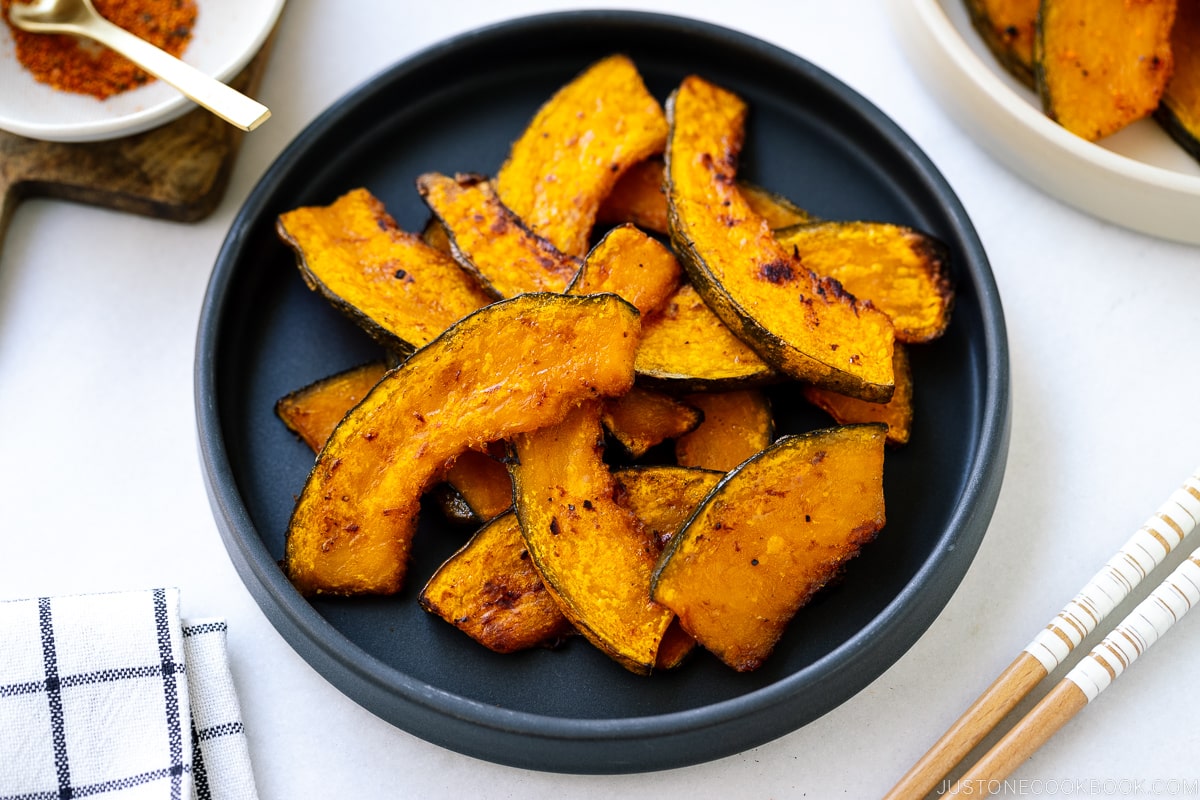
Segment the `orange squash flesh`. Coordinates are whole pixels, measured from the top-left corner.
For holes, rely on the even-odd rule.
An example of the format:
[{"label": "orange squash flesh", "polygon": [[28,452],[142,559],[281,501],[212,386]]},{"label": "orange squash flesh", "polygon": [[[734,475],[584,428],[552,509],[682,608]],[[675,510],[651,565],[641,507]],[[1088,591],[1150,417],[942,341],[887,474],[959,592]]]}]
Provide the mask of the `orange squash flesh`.
[{"label": "orange squash flesh", "polygon": [[1173,69],[1170,34],[1176,11],[1176,0],[1139,0],[1135,2],[1112,2],[1108,0],[1043,0],[1040,9],[1035,47],[1035,73],[1045,112],[1066,129],[1087,140],[1098,140],[1155,111]]},{"label": "orange squash flesh", "polygon": [[[620,504],[632,511],[655,541],[661,550],[691,516],[707,494],[723,477],[723,473],[666,465],[623,468],[614,472]],[[696,640],[683,629],[676,618],[666,630],[660,643],[655,665],[656,670],[669,670],[679,667],[696,646]]]},{"label": "orange squash flesh", "polygon": [[453,255],[449,236],[445,228],[436,217],[431,217],[421,231],[420,237],[427,245],[448,255]]},{"label": "orange squash flesh", "polygon": [[316,461],[294,509],[286,535],[286,571],[301,594],[395,593],[402,586],[422,493],[443,477],[447,464],[464,451],[561,420],[573,406],[587,398],[619,395],[631,388],[639,325],[637,310],[614,295],[575,297],[528,293],[509,301],[497,302],[465,318],[392,371],[338,424]]},{"label": "orange squash flesh", "polygon": [[1165,90],[1156,114],[1158,121],[1174,140],[1195,158],[1200,161],[1200,2],[1179,2],[1171,36],[1170,43],[1174,64],[1174,70]]},{"label": "orange squash flesh", "polygon": [[613,474],[616,484],[618,502],[635,514],[660,547],[664,547],[696,510],[704,498],[724,476],[725,472],[672,465],[639,465],[615,470]]},{"label": "orange squash flesh", "polygon": [[400,230],[381,202],[365,189],[355,189],[327,206],[302,207],[282,214],[277,220],[277,233],[296,253],[298,265],[305,282],[387,347],[406,353],[427,343],[456,321],[492,300],[450,257],[426,245],[418,236]]},{"label": "orange squash flesh", "polygon": [[684,283],[676,290],[659,313],[647,317],[643,323],[643,336],[635,364],[639,380],[660,387],[691,391],[726,389],[737,386],[761,385],[778,381],[780,375],[748,345],[736,336],[711,310],[690,283]]},{"label": "orange squash flesh", "polygon": [[314,451],[320,450],[344,415],[369,392],[388,370],[383,362],[370,362],[319,380],[288,394],[276,403],[276,413],[288,428],[294,432]]},{"label": "orange squash flesh", "polygon": [[[550,596],[529,554],[516,515],[506,511],[478,530],[470,541],[449,558],[430,579],[420,595],[421,606],[457,627],[492,650],[506,653],[538,646],[552,646],[575,630]],[[690,517],[708,490],[720,479],[722,474],[669,466],[625,468],[614,473],[620,505],[633,511],[658,541],[664,542]],[[656,670],[677,666],[696,641],[674,626],[668,628],[656,657]]]},{"label": "orange squash flesh", "polygon": [[475,275],[488,292],[498,298],[513,297],[524,292],[563,292],[581,266],[581,259],[563,253],[547,240],[535,234],[509,209],[501,202],[489,181],[479,175],[460,175],[453,177],[427,172],[417,178],[417,190],[446,230],[454,256],[463,268]]},{"label": "orange squash flesh", "polygon": [[668,248],[630,224],[623,224],[610,230],[589,253],[581,269],[567,291],[576,294],[612,291],[637,306],[643,315],[643,337],[638,359],[639,378],[673,388],[702,388],[775,379],[774,371],[751,349],[740,340],[713,314],[690,286],[680,283],[682,270],[674,255]]},{"label": "orange squash flesh", "polygon": [[471,450],[461,454],[447,470],[445,480],[470,510],[475,519],[485,522],[492,519],[512,507],[512,487],[507,468],[502,462],[482,452]]},{"label": "orange squash flesh", "polygon": [[738,181],[738,188],[751,211],[763,219],[771,229],[777,229],[815,221],[814,217],[785,197],[756,185],[743,181]]},{"label": "orange squash flesh", "polygon": [[602,458],[603,443],[599,403],[589,402],[572,411],[561,424],[516,436],[512,441],[516,459],[510,464],[515,488],[515,507],[531,557],[563,613],[590,642],[633,673],[647,674],[655,667],[659,646],[673,614],[649,599],[649,580],[660,549],[635,516],[615,501],[615,480]]},{"label": "orange squash flesh", "polygon": [[852,222],[829,222],[789,227],[776,231],[776,238],[806,267],[819,275],[835,279],[856,298],[869,301],[891,318],[896,340],[906,342],[928,342],[941,336],[949,323],[953,302],[953,289],[947,268],[948,258],[945,247],[933,237],[905,226],[886,223],[856,221]]},{"label": "orange squash flesh", "polygon": [[832,578],[884,526],[885,514],[882,484],[885,433],[882,425],[855,425],[783,438],[721,481],[664,552],[653,578],[652,597],[678,614],[681,626],[708,650],[737,671],[755,670],[772,651],[795,612]]},{"label": "orange squash flesh", "polygon": [[[611,224],[630,223],[649,231],[664,234],[668,233],[667,200],[664,189],[665,166],[662,160],[655,158],[640,163],[625,173],[601,206],[598,223]],[[764,218],[772,228],[781,228],[814,221],[814,217],[783,196],[740,180],[739,186],[747,202],[754,211]]]},{"label": "orange squash flesh", "polygon": [[[387,367],[380,361],[359,366],[314,382],[281,398],[276,405],[277,414],[285,424],[315,451],[320,451],[339,422],[374,386],[385,374]],[[456,521],[486,522],[511,507],[511,481],[506,466],[483,452],[468,451],[461,454],[448,469],[445,477],[451,495],[443,497],[446,514]]]},{"label": "orange squash flesh", "polygon": [[913,383],[907,348],[898,343],[894,351],[894,365],[896,377],[896,390],[891,400],[885,404],[870,403],[815,387],[807,386],[802,389],[806,400],[828,413],[837,424],[847,424],[869,422],[879,422],[887,425],[887,442],[892,445],[905,445],[910,438],[913,414]]},{"label": "orange squash flesh", "polygon": [[746,389],[725,392],[699,393],[685,396],[684,400],[702,410],[704,420],[695,430],[679,438],[675,445],[676,462],[682,466],[727,472],[766,448],[774,440],[774,423],[769,401],[760,390]]},{"label": "orange squash flesh", "polygon": [[664,189],[664,166],[661,158],[651,158],[634,165],[624,173],[603,201],[598,212],[597,225],[633,224],[642,229],[661,234],[667,233],[667,205]]},{"label": "orange squash flesh", "polygon": [[847,295],[835,281],[818,277],[802,265],[774,237],[768,223],[751,209],[736,184],[736,165],[743,141],[746,105],[739,97],[696,76],[689,76],[667,102],[671,131],[666,156],[671,240],[693,284],[719,318],[777,369],[792,377],[876,402],[888,400],[893,390],[892,362],[893,328],[886,314]]},{"label": "orange squash flesh", "polygon": [[1020,82],[1031,89],[1035,88],[1034,65],[1034,44],[1036,33],[1036,24],[1040,0],[968,0],[967,5],[972,24],[999,63]]},{"label": "orange squash flesh", "polygon": [[508,653],[540,646],[550,646],[574,632],[572,625],[562,614],[531,561],[515,514],[507,511],[486,524],[430,578],[419,596],[421,606],[455,626],[472,638],[495,652]]},{"label": "orange squash flesh", "polygon": [[567,290],[568,294],[588,294],[602,292],[613,292],[630,302],[645,316],[657,311],[665,304],[679,285],[683,269],[667,247],[632,225],[626,224],[614,228],[605,235],[588,254],[581,268]]},{"label": "orange squash flesh", "polygon": [[580,257],[585,254],[600,205],[626,170],[650,156],[662,152],[667,134],[667,124],[660,104],[646,88],[634,63],[627,56],[613,55],[595,63],[562,88],[542,106],[521,136],[513,144],[509,155],[495,178],[500,200],[536,232],[550,241],[563,253]]},{"label": "orange squash flesh", "polygon": [[605,402],[602,413],[602,421],[605,427],[633,459],[640,458],[654,446],[688,433],[700,425],[704,415],[699,409],[664,393],[635,386],[629,393]]}]

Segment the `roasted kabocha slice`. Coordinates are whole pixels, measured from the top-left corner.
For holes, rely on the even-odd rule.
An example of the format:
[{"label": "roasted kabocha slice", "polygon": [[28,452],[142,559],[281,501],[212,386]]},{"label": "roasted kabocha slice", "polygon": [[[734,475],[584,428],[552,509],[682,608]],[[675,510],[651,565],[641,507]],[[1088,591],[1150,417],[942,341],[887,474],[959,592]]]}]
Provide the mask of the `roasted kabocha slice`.
[{"label": "roasted kabocha slice", "polygon": [[489,305],[462,320],[387,374],[337,426],[320,453],[297,501],[287,530],[285,568],[293,584],[304,594],[396,593],[403,584],[422,494],[444,476],[446,468],[460,453],[527,431],[558,423],[582,400],[620,395],[631,389],[639,326],[637,310],[614,295],[570,296],[533,293]]}]

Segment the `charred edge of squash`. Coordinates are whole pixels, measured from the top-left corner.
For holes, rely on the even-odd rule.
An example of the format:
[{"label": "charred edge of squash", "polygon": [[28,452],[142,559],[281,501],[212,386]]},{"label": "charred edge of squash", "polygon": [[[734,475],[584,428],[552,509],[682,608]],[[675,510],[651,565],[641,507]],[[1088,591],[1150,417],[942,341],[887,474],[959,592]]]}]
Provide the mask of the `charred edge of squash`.
[{"label": "charred edge of squash", "polygon": [[[479,521],[486,522],[512,508],[512,485],[508,470],[502,458],[498,459],[487,453],[469,450],[458,457],[447,472],[446,482]],[[499,449],[506,451],[508,446],[504,443],[499,443]]]},{"label": "charred edge of squash", "polygon": [[447,521],[455,525],[480,525],[489,522],[477,513],[470,505],[456,487],[448,483],[442,483],[432,488],[429,493],[433,502],[441,511]]},{"label": "charred edge of squash", "polygon": [[[851,230],[884,228],[902,241],[903,245],[919,264],[919,270],[926,282],[931,293],[925,299],[938,301],[939,309],[938,318],[920,326],[905,324],[896,316],[897,305],[885,294],[877,294],[862,287],[851,277],[835,267],[826,277],[838,282],[844,290],[861,301],[867,301],[893,318],[895,341],[911,344],[933,341],[943,335],[951,320],[955,296],[955,281],[950,268],[951,258],[948,245],[936,236],[910,227],[897,224],[863,220],[849,221],[815,221],[781,228],[775,231],[776,237],[804,264],[806,253],[800,251],[795,238],[809,232],[845,227]],[[894,259],[893,254],[885,249],[883,256]]]},{"label": "charred edge of squash", "polygon": [[[501,201],[492,183],[486,176],[476,173],[458,173],[451,178],[437,173],[427,173],[417,177],[418,192],[430,206],[436,219],[441,225],[452,256],[462,267],[476,278],[485,292],[497,299],[503,299],[525,292],[548,291],[562,293],[584,263],[581,258],[563,253],[556,248],[551,241],[539,235],[514,212]],[[429,195],[434,182],[452,181],[461,189],[479,189],[483,201],[494,214],[490,222],[476,218],[469,223],[473,226],[482,222],[497,236],[504,231],[515,231],[529,249],[525,251],[528,258],[546,272],[536,275],[523,275],[519,281],[497,273],[494,265],[479,265],[477,257],[462,247],[459,240],[468,227],[466,223],[460,229],[430,202]],[[512,283],[515,289],[506,292],[501,284]]]},{"label": "charred edge of squash", "polygon": [[[860,330],[842,331],[845,338],[834,343],[822,336],[830,351],[797,342],[790,334],[797,329],[773,330],[741,303],[747,297],[741,286],[732,288],[715,275],[692,231],[697,206],[715,198],[681,197],[677,182],[675,159],[683,161],[684,177],[691,177],[705,194],[725,194],[726,204],[735,199],[745,203],[736,184],[737,164],[744,138],[745,102],[734,93],[693,75],[686,78],[666,101],[671,129],[665,154],[670,238],[682,265],[706,303],[733,331],[774,367],[792,376],[876,402],[887,402],[893,391],[890,356],[894,336],[890,320],[868,303],[860,303],[836,281],[822,278],[794,260],[775,239],[759,238],[757,274],[770,284],[809,279],[798,300],[814,310],[825,307],[833,317],[806,323],[798,329],[810,333],[827,321],[836,329],[848,320],[875,315],[873,324],[861,323]],[[696,93],[699,113],[719,118],[717,133],[708,132],[710,153],[700,141],[699,150],[678,154],[680,100]],[[859,368],[859,354],[837,352],[838,364],[829,355],[848,343],[866,349],[877,345],[888,353],[886,362],[881,357],[871,374]],[[747,218],[747,236],[760,236],[770,230],[759,216],[763,232],[750,231],[752,216]],[[876,342],[869,334],[869,328],[877,328],[881,338]],[[724,242],[713,242],[711,248],[716,254]],[[688,120],[695,129],[697,120]]]},{"label": "charred edge of squash", "polygon": [[[726,472],[695,467],[665,464],[637,464],[612,470],[617,491],[616,500],[635,514],[661,550],[682,527],[720,480],[724,478]],[[675,505],[675,501],[684,502],[690,501],[690,506],[686,508]],[[655,491],[653,497],[646,494],[648,486]]]},{"label": "charred edge of squash", "polygon": [[[874,402],[887,402],[894,390],[894,384],[870,383],[808,353],[804,352],[761,323],[750,310],[743,306],[723,288],[718,288],[719,282],[690,239],[682,235],[672,206],[672,238],[676,245],[676,251],[692,282],[705,302],[737,337],[749,345],[760,356],[777,371],[787,375],[798,358],[810,364],[829,388],[860,396]],[[819,276],[801,266],[804,271],[812,277],[819,296],[848,297],[857,304],[857,300],[835,280]]]},{"label": "charred edge of squash", "polygon": [[[969,0],[967,4],[970,20],[973,27],[1001,67],[1027,88],[1036,92],[1036,81],[1033,57],[1036,23],[1036,0],[1032,4],[1035,10],[1026,23],[1002,23],[993,17],[989,10],[987,0]],[[1028,56],[1024,55],[1018,43],[1023,35],[1028,38]]]},{"label": "charred edge of squash", "polygon": [[1154,113],[1155,120],[1171,138],[1193,158],[1200,162],[1200,127],[1189,127],[1181,117],[1166,103],[1161,103]]},{"label": "charred edge of squash", "polygon": [[[478,529],[470,539],[435,571],[419,594],[418,603],[426,611],[446,621],[486,648],[498,653],[507,654],[538,647],[553,648],[574,632],[573,626],[561,612],[528,557],[515,513],[510,510],[493,518]],[[467,559],[484,562],[473,568],[465,568],[461,562]],[[467,586],[456,585],[465,579]]]},{"label": "charred edge of squash", "polygon": [[1174,71],[1167,85],[1155,116],[1157,123],[1191,156],[1200,162],[1200,4],[1193,2],[1182,2],[1177,5],[1176,15],[1171,32],[1171,45],[1174,62]]}]

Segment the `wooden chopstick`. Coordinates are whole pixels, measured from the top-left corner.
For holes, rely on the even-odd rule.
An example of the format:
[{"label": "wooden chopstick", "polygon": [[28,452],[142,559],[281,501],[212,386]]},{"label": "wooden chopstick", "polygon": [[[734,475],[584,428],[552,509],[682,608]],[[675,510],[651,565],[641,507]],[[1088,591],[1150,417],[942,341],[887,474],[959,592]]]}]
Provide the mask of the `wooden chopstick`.
[{"label": "wooden chopstick", "polygon": [[972,704],[927,752],[910,769],[885,796],[883,800],[913,800],[924,797],[1039,683],[1065,660],[1085,637],[1092,633],[1103,619],[1200,524],[1200,472],[1199,468],[1157,510]]},{"label": "wooden chopstick", "polygon": [[1048,694],[949,789],[946,796],[981,795],[998,791],[1002,781],[1044,744],[1081,709],[1091,702],[1195,605],[1200,604],[1200,547],[1194,552],[1056,685]]}]

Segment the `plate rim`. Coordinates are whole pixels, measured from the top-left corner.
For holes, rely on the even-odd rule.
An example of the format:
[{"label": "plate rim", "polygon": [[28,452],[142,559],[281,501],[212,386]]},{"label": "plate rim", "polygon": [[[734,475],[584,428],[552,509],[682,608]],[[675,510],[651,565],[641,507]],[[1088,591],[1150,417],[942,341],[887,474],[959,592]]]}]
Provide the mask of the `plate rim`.
[{"label": "plate rim", "polygon": [[[200,316],[195,365],[195,405],[205,483],[221,535],[242,579],[260,607],[264,593],[287,618],[266,614],[295,651],[311,665],[316,657],[328,668],[349,670],[349,689],[318,668],[321,676],[358,702],[403,685],[408,695],[391,699],[396,707],[416,714],[453,715],[451,726],[466,734],[489,731],[524,740],[571,742],[574,747],[551,763],[504,748],[498,757],[476,738],[468,741],[432,738],[367,707],[390,722],[440,746],[499,763],[540,770],[577,773],[640,772],[689,765],[741,751],[789,732],[775,731],[753,743],[693,757],[649,757],[630,763],[598,763],[586,755],[586,749],[637,742],[648,736],[701,736],[707,730],[744,718],[749,712],[788,698],[798,682],[829,681],[832,661],[853,668],[860,658],[886,645],[888,666],[900,658],[934,621],[961,581],[982,540],[998,496],[1007,454],[1011,412],[1006,333],[998,290],[981,243],[956,194],[930,160],[891,118],[838,78],[796,54],[745,33],[708,22],[654,11],[551,11],[498,22],[449,37],[396,62],[347,92],[311,121],[279,155],[246,198],[217,257]],[[286,181],[294,163],[340,119],[402,73],[415,71],[472,41],[502,37],[534,28],[600,23],[668,27],[674,31],[713,37],[806,72],[825,87],[836,87],[842,100],[891,136],[948,205],[944,210],[971,249],[969,269],[977,290],[986,359],[981,378],[986,387],[977,446],[961,496],[935,548],[910,581],[864,628],[811,664],[768,685],[736,697],[680,711],[636,717],[576,719],[502,708],[448,692],[399,672],[357,647],[298,595],[272,561],[260,535],[248,541],[238,530],[256,530],[242,497],[231,484],[232,467],[222,438],[217,406],[215,347],[233,273],[222,268],[245,244],[272,191]],[[844,696],[830,694],[819,717],[859,692],[882,672],[875,672]],[[913,636],[899,636],[899,619],[917,618],[919,630]],[[292,636],[320,636],[306,655]],[[334,643],[354,648],[358,662],[347,661]],[[973,537],[965,535],[972,524],[980,526]]]},{"label": "plate rim", "polygon": [[[1103,220],[1143,233],[1184,244],[1200,244],[1200,178],[1126,156],[1085,140],[1059,126],[1005,82],[998,65],[989,64],[971,47],[945,11],[946,0],[892,0],[892,10],[909,56],[925,86],[933,89],[942,110],[1007,169],[1051,196]],[[1161,210],[1164,198],[1173,201],[1166,215]],[[1051,163],[1060,165],[1058,170],[1046,169]],[[1154,211],[1148,210],[1147,201],[1153,201]]]},{"label": "plate rim", "polygon": [[[68,143],[81,143],[105,141],[144,132],[179,118],[188,112],[200,107],[193,100],[169,86],[170,96],[149,106],[121,116],[72,123],[39,123],[12,117],[0,110],[0,130],[40,141]],[[212,77],[226,83],[247,66],[264,45],[279,22],[286,0],[261,0],[264,8],[264,23],[242,51],[235,54],[220,67],[212,72]]]}]

